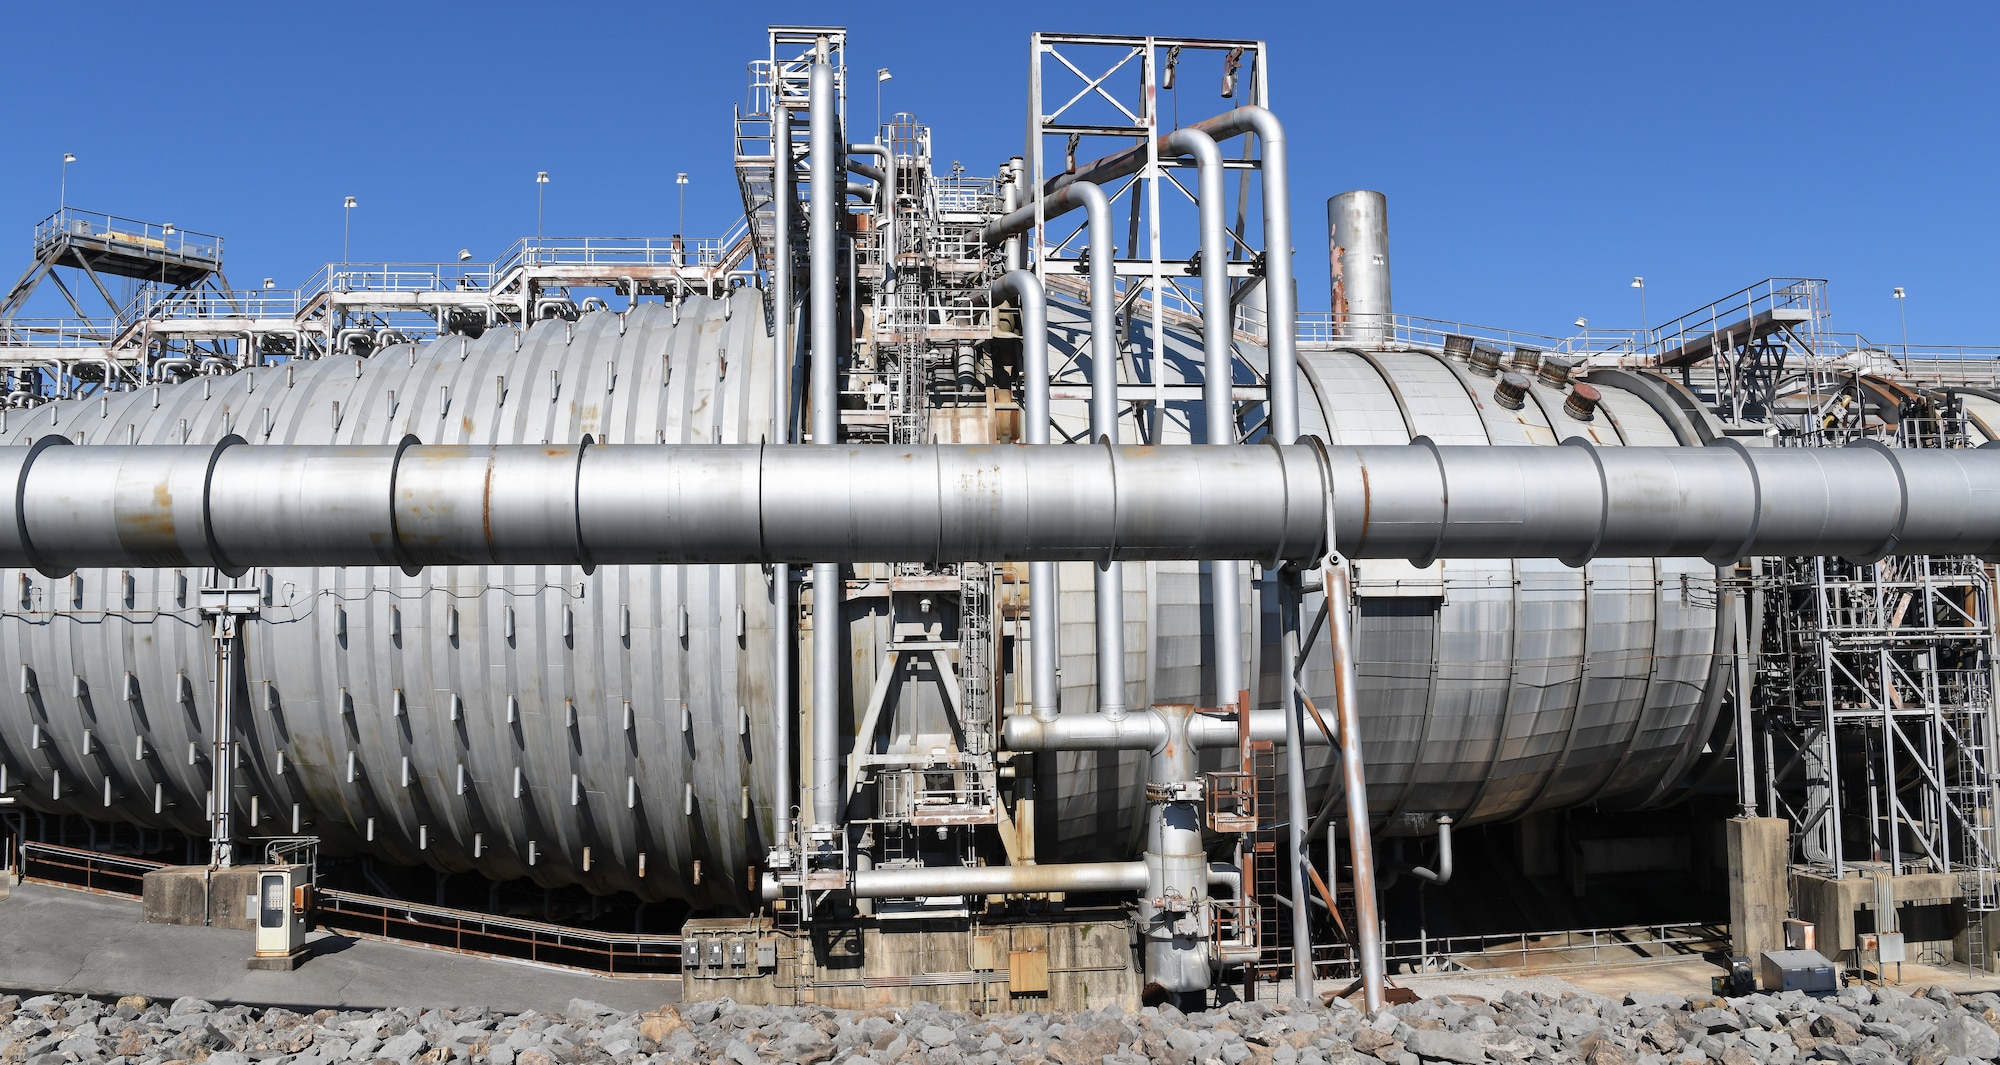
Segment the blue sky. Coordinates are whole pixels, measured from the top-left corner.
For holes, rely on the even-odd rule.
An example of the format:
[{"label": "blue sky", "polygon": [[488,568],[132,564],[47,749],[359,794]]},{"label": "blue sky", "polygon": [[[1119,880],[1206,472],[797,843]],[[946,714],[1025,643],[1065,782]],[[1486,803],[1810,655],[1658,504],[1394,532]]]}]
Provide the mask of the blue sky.
[{"label": "blue sky", "polygon": [[[222,234],[233,282],[296,284],[341,250],[341,196],[355,194],[354,259],[441,260],[468,246],[483,261],[535,226],[535,170],[548,170],[546,233],[664,235],[676,229],[675,171],[689,170],[688,233],[720,233],[739,209],[730,170],[730,106],[744,97],[744,62],[762,52],[766,24],[837,21],[850,28],[852,68],[894,70],[883,101],[933,124],[937,154],[984,173],[1021,148],[1029,36],[1033,29],[1265,38],[1272,43],[1272,98],[1292,137],[1295,226],[1302,309],[1325,308],[1324,197],[1367,187],[1389,194],[1398,311],[1557,333],[1582,314],[1598,327],[1637,324],[1633,274],[1645,275],[1653,324],[1769,275],[1828,277],[1835,328],[1900,340],[1892,286],[1905,285],[1914,343],[2000,344],[1985,314],[1996,280],[2000,99],[1991,71],[2000,13],[1994,5],[1628,4],[1585,5],[1172,3],[1086,5],[374,4],[354,0],[342,6],[11,4],[0,18],[0,98],[11,103],[0,163],[0,272],[25,268],[33,223],[56,207],[60,154],[72,150],[70,203]],[[1206,90],[1182,97],[1184,120],[1223,106]],[[865,120],[874,108],[860,77],[851,113]]]}]

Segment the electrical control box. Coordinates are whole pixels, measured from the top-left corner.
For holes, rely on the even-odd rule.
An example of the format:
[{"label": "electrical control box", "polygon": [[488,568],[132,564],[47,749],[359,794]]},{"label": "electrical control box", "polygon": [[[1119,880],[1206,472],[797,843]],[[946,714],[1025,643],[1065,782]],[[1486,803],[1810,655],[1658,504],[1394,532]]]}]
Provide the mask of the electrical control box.
[{"label": "electrical control box", "polygon": [[255,958],[282,958],[292,956],[304,951],[309,921],[311,886],[310,867],[302,865],[264,867],[259,870],[256,904]]},{"label": "electrical control box", "polygon": [[1811,995],[1832,994],[1838,990],[1838,974],[1833,964],[1819,952],[1812,950],[1765,951],[1762,956],[1762,975],[1764,990],[1768,992],[1799,990]]}]

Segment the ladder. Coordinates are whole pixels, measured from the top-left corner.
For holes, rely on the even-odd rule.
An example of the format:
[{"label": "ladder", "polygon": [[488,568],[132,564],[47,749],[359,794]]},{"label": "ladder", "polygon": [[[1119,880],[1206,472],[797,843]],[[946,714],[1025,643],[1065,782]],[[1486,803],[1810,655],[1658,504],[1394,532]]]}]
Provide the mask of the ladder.
[{"label": "ladder", "polygon": [[1261,952],[1260,966],[1264,973],[1273,974],[1289,970],[1291,963],[1291,937],[1289,923],[1295,917],[1285,905],[1290,902],[1288,884],[1280,882],[1280,864],[1277,859],[1286,808],[1277,801],[1276,788],[1277,755],[1272,741],[1252,741],[1252,785],[1258,822],[1250,847],[1252,897],[1255,901]]}]

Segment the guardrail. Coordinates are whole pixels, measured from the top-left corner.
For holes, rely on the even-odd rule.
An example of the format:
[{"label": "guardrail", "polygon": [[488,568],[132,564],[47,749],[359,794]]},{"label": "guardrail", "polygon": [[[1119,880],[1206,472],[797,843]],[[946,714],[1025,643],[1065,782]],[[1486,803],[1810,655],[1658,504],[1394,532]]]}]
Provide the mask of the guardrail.
[{"label": "guardrail", "polygon": [[[1447,336],[1468,336],[1478,342],[1499,346],[1505,351],[1519,346],[1576,357],[1625,357],[1645,352],[1648,335],[1644,330],[1584,328],[1570,336],[1555,336],[1461,321],[1393,313],[1391,317],[1391,335],[1395,344],[1413,347],[1440,348]],[[1303,345],[1328,346],[1343,342],[1335,334],[1331,312],[1307,312],[1297,315],[1297,341]]]},{"label": "guardrail", "polygon": [[137,897],[141,897],[143,875],[163,867],[165,863],[22,839],[16,846],[21,878],[24,882],[43,883],[85,890],[93,893]]},{"label": "guardrail", "polygon": [[316,920],[323,926],[386,941],[419,945],[473,955],[520,959],[553,966],[609,975],[666,975],[680,972],[681,938],[677,935],[616,934],[323,889],[316,895]]},{"label": "guardrail", "polygon": [[[681,942],[679,935],[620,934],[414,903],[330,889],[316,891],[314,921],[318,926],[380,940],[418,945],[473,955],[516,959],[580,971],[621,976],[659,976],[679,973]],[[152,860],[28,840],[9,832],[1,837],[23,881],[85,890],[93,893],[137,898],[142,895],[144,875],[166,865]]]},{"label": "guardrail", "polygon": [[167,223],[157,223],[64,207],[41,221],[35,226],[34,251],[38,259],[46,249],[66,239],[80,239],[110,246],[128,245],[134,250],[212,265],[220,264],[224,240],[219,236],[185,230]]},{"label": "guardrail", "polygon": [[[1392,976],[1405,966],[1415,973],[1454,972],[1555,972],[1578,969],[1651,965],[1705,956],[1718,947],[1725,949],[1728,939],[1725,927],[1710,923],[1690,922],[1647,924],[1559,931],[1391,940],[1384,943],[1385,965]],[[1359,976],[1358,959],[1347,943],[1315,946],[1314,968],[1321,979],[1347,979]]]},{"label": "guardrail", "polygon": [[108,320],[45,318],[14,318],[0,322],[0,344],[58,348],[102,348],[119,331],[118,323]]},{"label": "guardrail", "polygon": [[1775,310],[1794,310],[1806,312],[1809,324],[1825,318],[1824,279],[1800,278],[1768,278],[1671,320],[1652,330],[1646,350],[1669,353],[1689,343],[1717,335],[1730,327]]}]

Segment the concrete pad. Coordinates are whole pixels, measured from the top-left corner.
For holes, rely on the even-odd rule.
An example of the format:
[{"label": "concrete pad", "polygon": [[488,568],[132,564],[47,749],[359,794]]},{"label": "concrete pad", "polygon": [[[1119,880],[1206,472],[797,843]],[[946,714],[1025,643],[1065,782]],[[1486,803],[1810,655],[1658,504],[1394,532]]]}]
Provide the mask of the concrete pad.
[{"label": "concrete pad", "polygon": [[402,1006],[449,1008],[477,1005],[505,1011],[561,1012],[572,997],[591,1000],[626,1011],[649,1009],[680,998],[680,978],[608,978],[531,964],[316,933],[309,940],[314,955],[294,972],[250,971],[244,963],[254,950],[253,932],[144,923],[140,901],[38,884],[21,884],[0,908],[0,992],[62,992],[114,996],[134,993],[164,1000],[189,995],[215,1003],[278,1005],[306,1011],[319,1008],[374,1009]]}]

